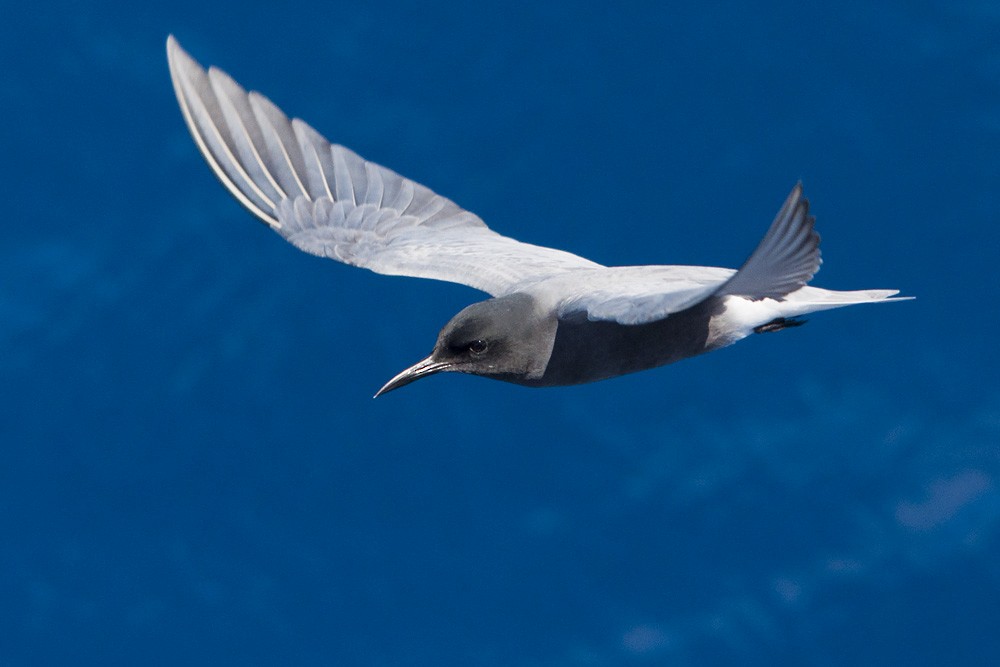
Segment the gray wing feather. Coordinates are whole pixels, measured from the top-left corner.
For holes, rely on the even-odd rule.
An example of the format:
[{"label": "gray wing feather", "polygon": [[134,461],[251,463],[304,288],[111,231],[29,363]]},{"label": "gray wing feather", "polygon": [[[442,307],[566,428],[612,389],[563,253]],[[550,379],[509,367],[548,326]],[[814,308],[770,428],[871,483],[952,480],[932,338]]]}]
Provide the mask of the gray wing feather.
[{"label": "gray wing feather", "polygon": [[333,145],[302,120],[289,120],[278,107],[257,92],[248,93],[225,73],[213,67],[207,72],[170,37],[166,43],[171,74],[181,110],[200,150],[224,185],[244,206],[301,250],[382,273],[437,279],[469,285],[495,295],[507,294],[521,286],[569,271],[596,268],[600,265],[567,252],[522,243],[491,231],[480,218],[421,185],[364,159],[343,146]]},{"label": "gray wing feather", "polygon": [[571,318],[583,312],[589,320],[612,321],[625,325],[637,325],[659,320],[690,307],[711,296],[736,272],[732,269],[697,266],[628,266],[606,268],[596,271],[589,271],[554,277],[540,285],[543,295],[546,289],[557,298],[556,313],[561,318]]},{"label": "gray wing feather", "polygon": [[766,234],[750,257],[738,271],[723,268],[672,266],[618,267],[572,276],[572,282],[567,282],[561,277],[553,278],[551,287],[562,296],[557,309],[559,317],[570,317],[584,311],[591,320],[613,321],[627,325],[641,324],[658,320],[690,307],[710,297],[732,295],[757,300],[767,298],[780,299],[799,290],[813,277],[820,265],[819,234],[814,230],[815,218],[809,214],[808,201],[803,197],[801,182],[793,188]]},{"label": "gray wing feather", "polygon": [[[228,136],[233,147],[233,157],[244,169],[250,181],[267,199],[272,205],[286,195],[278,182],[268,169],[262,153],[266,156],[267,152],[265,139],[247,96],[241,95],[239,86],[225,73],[212,69],[208,77],[215,95],[214,99],[222,111],[225,122],[224,129],[229,132],[219,132],[223,137]],[[208,103],[214,101],[209,97]],[[196,75],[201,72],[192,72]]]},{"label": "gray wing feather", "polygon": [[820,237],[814,227],[816,218],[809,214],[809,202],[802,195],[802,186],[800,182],[793,189],[782,206],[768,231],[755,250],[739,270],[718,290],[717,295],[736,295],[758,300],[766,298],[779,299],[807,284],[818,270],[822,261],[819,247]]},{"label": "gray wing feather", "polygon": [[[269,174],[266,179],[258,175],[258,168],[264,168],[261,160],[241,160],[239,146],[249,140],[242,137],[237,142],[230,134],[226,117],[226,107],[220,104],[206,73],[189,59],[175,44],[168,41],[168,51],[174,88],[185,119],[199,148],[215,173],[237,199],[252,212],[271,226],[279,225],[272,212],[281,195]],[[249,124],[243,127],[248,132],[252,129]]]},{"label": "gray wing feather", "polygon": [[568,317],[581,310],[585,312],[590,321],[612,321],[625,325],[636,325],[660,320],[695,305],[711,295],[714,290],[709,288],[663,286],[664,291],[653,294],[614,296],[602,299],[585,298],[582,304],[571,299],[563,302],[559,311],[560,317]]},{"label": "gray wing feather", "polygon": [[250,93],[248,99],[264,139],[264,162],[272,176],[276,179],[285,198],[292,198],[310,195],[298,175],[306,172],[305,162],[301,153],[301,149],[288,121],[277,107],[266,98],[258,93]]}]

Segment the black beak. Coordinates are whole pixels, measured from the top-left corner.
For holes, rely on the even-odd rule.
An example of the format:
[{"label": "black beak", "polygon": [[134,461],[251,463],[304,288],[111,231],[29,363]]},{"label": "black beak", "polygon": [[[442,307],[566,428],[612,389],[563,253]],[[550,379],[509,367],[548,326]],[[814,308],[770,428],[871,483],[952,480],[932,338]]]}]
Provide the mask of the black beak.
[{"label": "black beak", "polygon": [[419,379],[448,369],[450,364],[443,362],[435,361],[432,357],[428,357],[401,372],[388,381],[372,398],[376,398],[388,392],[399,388]]}]

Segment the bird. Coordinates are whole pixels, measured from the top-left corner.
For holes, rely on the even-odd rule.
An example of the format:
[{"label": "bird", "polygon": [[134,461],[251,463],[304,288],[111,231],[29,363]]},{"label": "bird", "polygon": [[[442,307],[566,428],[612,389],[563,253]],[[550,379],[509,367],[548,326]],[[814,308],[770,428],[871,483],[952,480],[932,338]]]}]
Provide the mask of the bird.
[{"label": "bird", "polygon": [[800,181],[793,187],[761,241],[739,269],[676,265],[606,266],[562,250],[520,242],[491,230],[479,217],[425,187],[328,140],[301,119],[291,119],[264,95],[247,91],[221,69],[201,67],[170,34],[167,40],[167,57],[173,86],[184,120],[198,148],[219,180],[246,209],[300,250],[378,273],[449,281],[481,290],[491,297],[463,308],[440,331],[430,355],[394,376],[376,392],[375,398],[438,372],[460,372],[537,388],[583,384],[657,367],[725,347],[756,333],[775,332],[802,324],[807,313],[857,304],[903,300],[895,289],[837,291],[808,286],[821,265],[820,238]]}]

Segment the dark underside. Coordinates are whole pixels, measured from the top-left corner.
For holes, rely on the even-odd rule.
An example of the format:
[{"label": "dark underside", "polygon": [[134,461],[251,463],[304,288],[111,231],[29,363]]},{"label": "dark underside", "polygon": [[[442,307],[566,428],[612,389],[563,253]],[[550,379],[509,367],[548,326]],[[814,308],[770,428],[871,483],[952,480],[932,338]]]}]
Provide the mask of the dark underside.
[{"label": "dark underside", "polygon": [[613,322],[588,320],[585,315],[560,320],[552,353],[544,375],[538,381],[521,383],[535,386],[553,386],[585,383],[643,370],[671,363],[715,349],[721,345],[707,346],[710,318],[720,312],[722,305],[721,299],[710,298],[688,309],[651,323],[638,325],[624,325]]}]

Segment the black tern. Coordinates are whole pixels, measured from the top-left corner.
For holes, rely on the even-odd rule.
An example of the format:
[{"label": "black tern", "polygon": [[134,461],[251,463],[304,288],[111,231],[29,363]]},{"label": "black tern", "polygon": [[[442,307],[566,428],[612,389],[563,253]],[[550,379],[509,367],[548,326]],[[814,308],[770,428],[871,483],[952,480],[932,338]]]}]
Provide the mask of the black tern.
[{"label": "black tern", "polygon": [[821,264],[818,234],[800,183],[794,187],[759,245],[738,270],[699,266],[604,266],[565,251],[523,243],[490,230],[480,218],[427,188],[329,141],[300,119],[291,120],[261,93],[248,92],[217,68],[204,69],[170,36],[167,41],[169,68],[181,111],[195,142],[217,177],[243,206],[300,250],[380,273],[451,281],[482,290],[493,297],[464,308],[442,328],[430,356],[389,379],[375,397],[437,372],[461,372],[536,387],[586,383],[660,366],[730,345],[754,333],[772,332],[801,324],[803,314],[854,304],[900,300],[897,290],[834,291],[807,286]]}]

